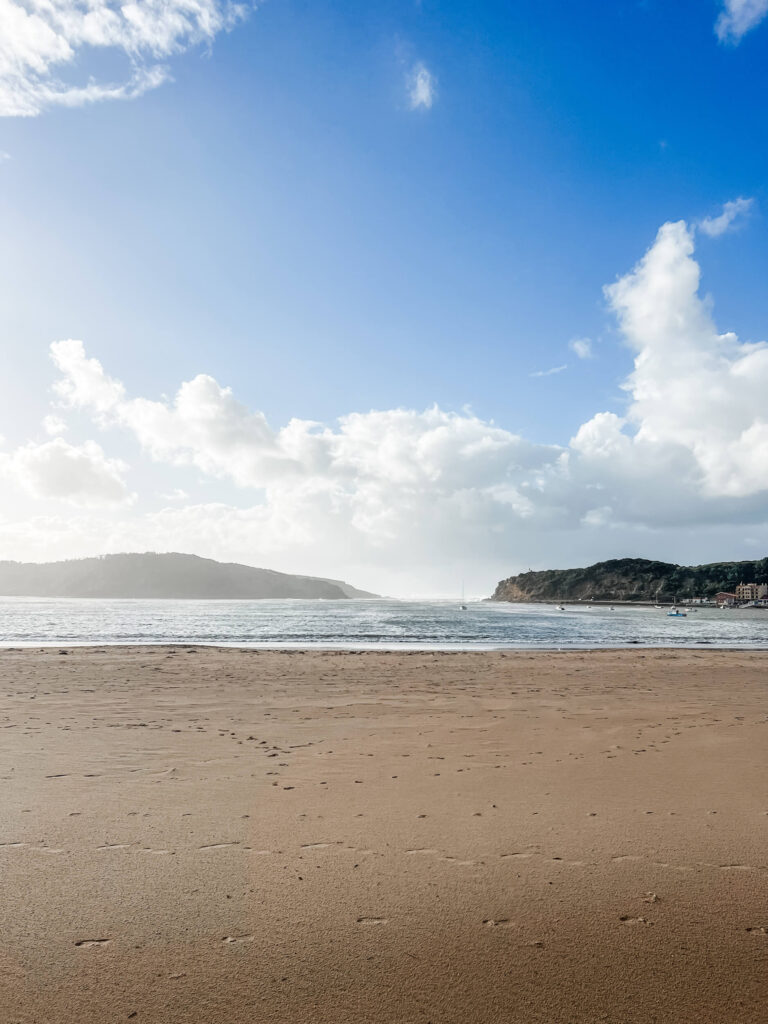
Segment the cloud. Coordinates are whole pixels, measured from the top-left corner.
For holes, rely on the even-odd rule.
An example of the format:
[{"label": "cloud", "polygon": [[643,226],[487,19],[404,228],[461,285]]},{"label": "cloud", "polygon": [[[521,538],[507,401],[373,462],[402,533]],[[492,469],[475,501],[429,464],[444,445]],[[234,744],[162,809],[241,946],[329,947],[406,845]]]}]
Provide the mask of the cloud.
[{"label": "cloud", "polygon": [[648,447],[660,453],[677,453],[688,461],[690,487],[702,500],[767,494],[768,484],[768,431],[764,395],[768,382],[768,344],[741,344],[734,333],[718,333],[709,304],[699,296],[700,269],[693,257],[695,232],[683,222],[663,224],[654,244],[633,271],[605,290],[626,341],[636,351],[635,367],[624,386],[633,398],[626,417],[635,430],[631,443],[637,452]]},{"label": "cloud", "polygon": [[78,505],[110,505],[127,503],[131,497],[123,478],[128,466],[118,460],[108,458],[97,443],[89,440],[80,446],[74,446],[59,438],[40,444],[29,443],[18,448],[12,453],[0,453],[0,477],[15,483],[34,497],[46,499],[57,499]]},{"label": "cloud", "polygon": [[435,78],[423,62],[417,62],[412,69],[408,76],[407,81],[410,109],[430,109],[435,101],[437,83]]},{"label": "cloud", "polygon": [[698,222],[698,228],[710,237],[718,237],[733,228],[735,223],[739,218],[747,216],[753,206],[754,199],[740,197],[735,200],[726,202],[723,207],[722,211],[718,216],[705,218]]},{"label": "cloud", "polygon": [[104,414],[112,410],[122,401],[125,391],[123,385],[107,376],[99,360],[86,358],[82,341],[68,339],[53,343],[50,348],[52,358],[55,364],[62,372],[62,376],[54,385],[54,390],[60,397],[65,405],[72,407],[86,407],[99,418]]},{"label": "cloud", "polygon": [[380,503],[383,517],[391,513],[386,493],[394,487],[401,490],[450,488],[502,480],[507,459],[515,465],[548,458],[554,449],[532,444],[469,413],[448,413],[435,407],[422,411],[396,409],[341,416],[335,429],[312,421],[294,419],[281,429],[272,430],[262,412],[251,411],[209,375],[200,375],[182,384],[171,401],[128,397],[121,383],[108,376],[97,360],[87,357],[82,342],[70,340],[52,344],[50,353],[62,375],[55,388],[64,405],[91,413],[100,425],[126,427],[155,461],[194,467],[211,476],[230,480],[242,488],[274,488],[276,492],[331,493],[339,500],[352,496],[368,508],[361,521]]},{"label": "cloud", "polygon": [[[261,412],[248,409],[211,376],[200,375],[182,384],[171,400],[132,398],[76,340],[54,343],[51,354],[61,374],[55,389],[63,404],[90,413],[98,424],[128,429],[151,458],[161,463],[193,467],[211,477],[230,480],[241,488],[264,491],[267,509],[282,529],[289,520],[296,532],[322,538],[322,510],[377,546],[391,541],[403,531],[415,532],[423,519],[434,529],[430,508],[495,529],[516,528],[527,518],[562,524],[580,522],[592,507],[611,508],[617,521],[653,524],[685,518],[729,516],[755,513],[747,500],[768,493],[768,418],[763,397],[768,389],[768,344],[742,344],[734,334],[717,332],[709,303],[699,295],[700,269],[694,258],[694,228],[682,222],[663,224],[652,246],[634,269],[604,290],[626,344],[635,352],[634,368],[623,384],[629,400],[624,414],[602,411],[583,424],[566,446],[538,445],[467,412],[395,409],[348,414],[334,427],[296,418],[275,431]],[[561,372],[566,367],[554,367],[537,375]]]},{"label": "cloud", "polygon": [[537,378],[546,377],[558,374],[566,370],[567,368],[567,364],[563,364],[544,370],[540,370],[532,372],[528,375],[532,378]]},{"label": "cloud", "polygon": [[[0,0],[0,116],[34,116],[53,106],[75,107],[110,99],[133,99],[169,80],[171,74],[163,61],[200,43],[210,43],[219,32],[231,29],[246,14],[246,6],[222,0],[113,0]],[[80,67],[93,50],[104,50],[120,56],[128,71],[119,82],[104,82],[91,78],[75,83],[65,75]]]},{"label": "cloud", "polygon": [[593,358],[592,342],[590,338],[574,338],[569,341],[569,347],[576,355],[580,359],[585,360]]},{"label": "cloud", "polygon": [[760,23],[768,13],[768,0],[724,0],[723,9],[716,22],[715,31],[720,41],[738,44],[745,34]]},{"label": "cloud", "polygon": [[[73,407],[102,429],[128,433],[146,457],[166,467],[168,508],[97,520],[85,515],[68,520],[68,531],[49,520],[0,523],[0,557],[9,544],[41,558],[59,544],[59,554],[132,548],[183,549],[285,569],[358,579],[376,589],[402,592],[404,579],[460,579],[465,565],[482,566],[491,579],[524,564],[554,565],[643,550],[658,556],[660,538],[678,538],[666,555],[682,559],[683,546],[702,536],[731,548],[740,525],[768,543],[768,347],[717,330],[710,301],[700,295],[700,269],[694,257],[696,228],[681,221],[664,224],[638,264],[605,289],[606,300],[635,365],[622,383],[628,400],[620,410],[599,410],[561,444],[537,444],[469,411],[390,409],[351,413],[328,425],[297,418],[275,429],[261,412],[242,404],[230,389],[204,373],[182,383],[172,398],[135,397],[74,339],[55,343],[50,351],[58,370],[56,414]],[[34,476],[48,449],[43,444],[13,453],[14,471],[39,493],[73,499],[72,491],[125,501],[124,467],[109,462],[100,449],[85,449],[99,484],[73,486],[72,474]],[[240,488],[242,502],[189,504],[174,492],[173,467],[191,467],[215,489],[218,479]],[[79,452],[57,437],[51,457],[63,463]]]},{"label": "cloud", "polygon": [[62,434],[67,430],[67,426],[65,422],[61,417],[51,414],[45,416],[42,422],[43,428],[49,436],[56,436]]},{"label": "cloud", "polygon": [[234,398],[231,389],[219,385],[212,377],[202,374],[182,384],[172,403],[141,398],[127,399],[124,386],[106,373],[98,360],[86,356],[82,341],[66,340],[51,345],[51,356],[63,375],[53,387],[64,406],[88,410],[99,425],[120,425],[130,430],[154,460],[184,466],[193,466],[214,477],[225,477],[244,487],[258,487],[273,477],[297,471],[302,457],[311,455],[313,424],[289,424],[279,437],[272,433],[262,412],[251,412]]}]

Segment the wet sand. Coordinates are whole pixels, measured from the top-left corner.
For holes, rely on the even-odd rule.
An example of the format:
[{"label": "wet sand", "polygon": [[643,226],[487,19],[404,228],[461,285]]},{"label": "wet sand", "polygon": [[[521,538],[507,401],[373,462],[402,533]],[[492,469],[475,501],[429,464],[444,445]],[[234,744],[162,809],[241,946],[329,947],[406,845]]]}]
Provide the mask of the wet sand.
[{"label": "wet sand", "polygon": [[609,1024],[766,1022],[768,1012],[768,654],[722,652],[424,653],[263,652],[190,647],[0,651],[0,1021],[4,1024],[104,1024],[121,1021],[204,1024],[358,1022]]}]

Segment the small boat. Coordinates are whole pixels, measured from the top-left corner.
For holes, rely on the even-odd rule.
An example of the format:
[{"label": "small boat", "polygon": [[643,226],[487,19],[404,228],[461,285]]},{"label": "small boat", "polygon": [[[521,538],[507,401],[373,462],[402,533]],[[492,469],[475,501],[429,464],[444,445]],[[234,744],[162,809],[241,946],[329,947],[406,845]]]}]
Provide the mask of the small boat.
[{"label": "small boat", "polygon": [[565,611],[565,607],[561,604],[560,604],[556,606],[556,607],[558,611]]},{"label": "small boat", "polygon": [[464,584],[462,581],[461,599],[459,607],[459,610],[463,611],[467,611],[467,606],[465,602]]},{"label": "small boat", "polygon": [[667,617],[686,617],[686,613],[673,608],[667,612]]}]

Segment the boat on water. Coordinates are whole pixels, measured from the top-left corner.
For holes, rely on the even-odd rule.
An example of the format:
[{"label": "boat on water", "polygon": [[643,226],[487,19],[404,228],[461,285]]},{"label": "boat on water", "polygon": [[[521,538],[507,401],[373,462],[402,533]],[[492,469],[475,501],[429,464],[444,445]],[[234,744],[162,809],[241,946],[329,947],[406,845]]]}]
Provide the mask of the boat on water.
[{"label": "boat on water", "polygon": [[462,581],[461,595],[461,599],[459,607],[459,610],[463,611],[467,611],[467,605],[465,602],[465,593],[464,584]]},{"label": "boat on water", "polygon": [[560,604],[559,603],[556,607],[557,610],[560,611],[565,611],[565,609],[564,605]]},{"label": "boat on water", "polygon": [[681,611],[677,609],[673,608],[667,612],[667,617],[687,617],[686,612]]}]

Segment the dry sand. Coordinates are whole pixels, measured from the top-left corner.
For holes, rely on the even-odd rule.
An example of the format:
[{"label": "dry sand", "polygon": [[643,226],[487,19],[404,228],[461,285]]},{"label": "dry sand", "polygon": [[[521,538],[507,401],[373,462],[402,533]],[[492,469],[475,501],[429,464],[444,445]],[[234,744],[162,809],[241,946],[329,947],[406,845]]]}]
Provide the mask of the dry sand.
[{"label": "dry sand", "polygon": [[50,1024],[336,1022],[586,1024],[766,1022],[768,1018],[768,655],[723,652],[475,653],[462,654],[291,652],[165,648],[0,651],[0,1021]]}]

